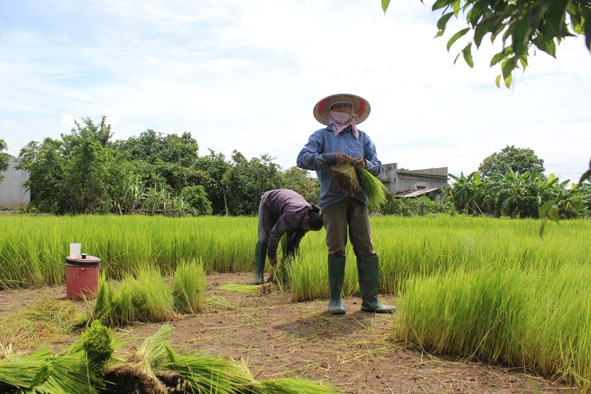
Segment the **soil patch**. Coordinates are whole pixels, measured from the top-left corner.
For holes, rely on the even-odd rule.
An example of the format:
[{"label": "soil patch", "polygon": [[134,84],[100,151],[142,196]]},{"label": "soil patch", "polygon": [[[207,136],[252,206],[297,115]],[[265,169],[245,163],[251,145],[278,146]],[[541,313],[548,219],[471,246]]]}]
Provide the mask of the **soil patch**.
[{"label": "soil patch", "polygon": [[[512,369],[471,362],[448,360],[398,346],[388,341],[392,320],[392,315],[377,315],[360,311],[360,298],[345,298],[346,315],[332,317],[327,311],[327,300],[296,303],[291,302],[289,295],[272,286],[259,294],[230,290],[224,285],[233,284],[247,285],[252,279],[252,273],[227,273],[207,275],[206,309],[198,314],[181,316],[169,323],[173,326],[171,342],[176,352],[199,350],[205,351],[217,357],[244,360],[252,374],[259,380],[286,377],[308,378],[330,385],[337,391],[343,393],[499,393],[574,393],[575,391],[555,382]],[[72,302],[65,299],[65,286],[58,287],[0,291],[0,314],[4,315],[38,303],[46,297]],[[145,337],[155,334],[162,324],[136,324],[117,330],[117,335],[126,339],[130,346],[139,345]],[[77,338],[79,334],[72,334],[70,338],[51,345],[55,351],[65,348]],[[396,299],[381,294],[381,302],[396,305]],[[14,338],[13,347],[22,351],[18,338]],[[81,310],[89,307],[82,301],[75,301]]]}]

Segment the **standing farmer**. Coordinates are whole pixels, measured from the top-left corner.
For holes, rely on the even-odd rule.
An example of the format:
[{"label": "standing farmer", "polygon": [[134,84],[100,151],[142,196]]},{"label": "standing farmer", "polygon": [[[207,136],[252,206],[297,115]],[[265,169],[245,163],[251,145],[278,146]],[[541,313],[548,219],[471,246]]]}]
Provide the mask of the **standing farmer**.
[{"label": "standing farmer", "polygon": [[286,189],[277,189],[265,192],[261,197],[258,216],[258,240],[255,251],[255,277],[252,284],[256,285],[264,283],[264,272],[266,255],[267,253],[272,267],[278,262],[276,255],[279,242],[283,234],[287,232],[288,240],[287,251],[283,251],[285,256],[292,256],[296,254],[301,240],[309,230],[318,231],[323,227],[323,220],[318,207],[307,202],[305,198],[294,191]]},{"label": "standing farmer", "polygon": [[381,163],[378,159],[375,146],[370,138],[365,132],[358,130],[357,125],[366,119],[370,112],[370,105],[364,98],[350,94],[335,94],[320,100],[314,107],[313,114],[319,122],[327,126],[313,133],[297,157],[297,166],[307,170],[315,170],[320,181],[320,204],[326,230],[326,242],[328,247],[329,301],[329,313],[334,314],[345,314],[346,310],[342,300],[342,291],[344,281],[347,237],[349,237],[356,255],[359,285],[362,300],[361,311],[381,313],[393,313],[396,308],[378,302],[378,287],[379,259],[373,247],[372,241],[367,197],[364,191],[357,192],[345,191],[331,177],[331,167],[349,163],[358,169],[365,168],[376,177],[381,171]]}]

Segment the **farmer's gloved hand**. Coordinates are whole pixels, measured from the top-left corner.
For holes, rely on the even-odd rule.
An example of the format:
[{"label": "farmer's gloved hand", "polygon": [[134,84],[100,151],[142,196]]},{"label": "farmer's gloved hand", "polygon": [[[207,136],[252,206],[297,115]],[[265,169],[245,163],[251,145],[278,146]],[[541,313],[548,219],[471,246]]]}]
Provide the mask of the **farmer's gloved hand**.
[{"label": "farmer's gloved hand", "polygon": [[357,169],[361,169],[365,167],[365,159],[361,157],[358,157],[351,160],[351,164]]},{"label": "farmer's gloved hand", "polygon": [[335,155],[335,159],[338,164],[348,164],[351,162],[352,158],[352,157],[344,153],[340,152],[336,152]]}]

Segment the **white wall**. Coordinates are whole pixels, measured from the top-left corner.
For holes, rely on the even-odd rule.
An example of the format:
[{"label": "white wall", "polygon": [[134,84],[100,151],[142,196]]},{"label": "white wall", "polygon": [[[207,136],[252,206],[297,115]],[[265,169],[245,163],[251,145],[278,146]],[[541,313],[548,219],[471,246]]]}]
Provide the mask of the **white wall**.
[{"label": "white wall", "polygon": [[9,163],[9,169],[5,172],[1,173],[4,177],[3,181],[0,184],[0,209],[13,209],[26,204],[30,201],[30,193],[21,186],[28,178],[28,172],[14,169],[17,163],[15,158],[10,158]]}]

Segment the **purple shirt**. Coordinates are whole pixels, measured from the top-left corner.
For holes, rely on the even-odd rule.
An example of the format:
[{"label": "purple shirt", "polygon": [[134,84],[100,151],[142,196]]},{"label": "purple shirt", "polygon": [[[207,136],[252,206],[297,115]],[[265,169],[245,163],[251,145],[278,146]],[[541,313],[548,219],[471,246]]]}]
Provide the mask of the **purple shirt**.
[{"label": "purple shirt", "polygon": [[285,232],[300,239],[304,236],[305,232],[301,227],[304,224],[310,205],[304,197],[294,191],[287,189],[276,189],[264,193],[261,198],[259,213],[259,226],[268,237],[268,254],[269,258],[276,258],[277,247],[282,236]]}]

